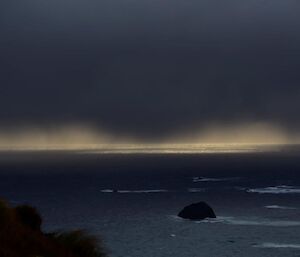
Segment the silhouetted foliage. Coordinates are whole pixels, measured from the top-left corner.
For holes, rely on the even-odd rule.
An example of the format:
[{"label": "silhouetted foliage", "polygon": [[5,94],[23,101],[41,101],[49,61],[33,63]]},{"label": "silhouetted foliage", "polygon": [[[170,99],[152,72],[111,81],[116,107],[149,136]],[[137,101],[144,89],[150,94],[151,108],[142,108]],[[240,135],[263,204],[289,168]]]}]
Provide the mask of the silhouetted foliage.
[{"label": "silhouetted foliage", "polygon": [[17,216],[21,222],[23,224],[29,227],[33,230],[40,231],[41,229],[42,220],[39,214],[36,209],[30,206],[26,205],[22,205],[15,208],[15,209]]},{"label": "silhouetted foliage", "polygon": [[104,249],[100,243],[99,245],[99,239],[94,236],[87,234],[85,231],[79,230],[75,231],[67,232],[56,233],[52,235],[52,238],[58,243],[64,246],[65,246],[72,251],[73,255],[77,257],[85,256],[92,257],[100,257],[105,255],[105,253]]},{"label": "silhouetted foliage", "polygon": [[46,257],[103,257],[107,256],[101,241],[95,237],[90,235],[83,231],[79,231],[55,233],[48,234],[44,233],[40,230],[42,220],[36,209],[29,206],[21,206],[14,208],[9,207],[7,203],[1,200],[0,201],[0,257],[31,257],[35,256]]}]

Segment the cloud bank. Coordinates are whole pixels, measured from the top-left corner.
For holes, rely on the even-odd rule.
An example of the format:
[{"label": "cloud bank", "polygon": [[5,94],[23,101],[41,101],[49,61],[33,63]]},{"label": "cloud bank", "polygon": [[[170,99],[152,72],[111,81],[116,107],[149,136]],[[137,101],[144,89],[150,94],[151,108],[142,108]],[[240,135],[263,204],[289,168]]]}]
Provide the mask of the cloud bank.
[{"label": "cloud bank", "polygon": [[[51,130],[76,124],[119,137],[158,141],[176,135],[184,135],[188,130],[191,136],[217,126],[215,134],[230,133],[240,136],[230,128],[244,126],[239,124],[270,124],[279,138],[293,137],[300,128],[299,110],[300,106],[300,33],[299,0],[251,0],[230,0],[223,3],[217,0],[189,1],[178,0],[148,1],[123,0],[107,1],[59,0],[47,1],[29,0],[25,1],[0,1],[0,16],[0,72],[0,130],[5,131],[29,127]],[[213,139],[219,136],[207,135]]]},{"label": "cloud bank", "polygon": [[187,131],[185,134],[178,134],[166,137],[159,140],[153,140],[122,136],[101,131],[87,127],[77,125],[60,127],[61,128],[49,129],[27,128],[17,129],[10,131],[0,131],[0,149],[4,150],[8,150],[55,149],[87,149],[110,148],[137,147],[141,149],[149,147],[162,148],[173,145],[180,148],[180,145],[187,149],[187,145],[201,145],[212,144],[229,145],[242,144],[246,145],[281,144],[287,144],[300,143],[300,137],[296,134],[292,135],[272,126],[268,124],[241,124],[243,125],[221,127],[216,125],[212,125],[196,132]]}]

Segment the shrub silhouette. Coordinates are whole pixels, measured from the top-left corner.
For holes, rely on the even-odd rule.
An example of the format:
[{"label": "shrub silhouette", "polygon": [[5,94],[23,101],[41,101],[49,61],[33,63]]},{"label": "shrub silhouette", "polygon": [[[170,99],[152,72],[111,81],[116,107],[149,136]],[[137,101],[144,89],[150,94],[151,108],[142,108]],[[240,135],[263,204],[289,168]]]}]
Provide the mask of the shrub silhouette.
[{"label": "shrub silhouette", "polygon": [[85,256],[92,257],[100,257],[105,256],[105,251],[103,247],[99,243],[99,239],[94,236],[90,235],[84,231],[80,230],[68,232],[55,233],[51,236],[56,242],[66,247],[71,251],[72,251],[73,255],[77,257]]},{"label": "shrub silhouette", "polygon": [[23,225],[27,226],[33,230],[40,231],[41,229],[42,220],[36,209],[30,206],[26,205],[22,205],[15,208],[15,211],[18,218]]},{"label": "shrub silhouette", "polygon": [[3,257],[56,257],[107,257],[101,240],[82,231],[64,232],[47,234],[40,231],[42,220],[35,208],[28,206],[20,206],[12,209],[5,201],[0,200],[0,256]]}]

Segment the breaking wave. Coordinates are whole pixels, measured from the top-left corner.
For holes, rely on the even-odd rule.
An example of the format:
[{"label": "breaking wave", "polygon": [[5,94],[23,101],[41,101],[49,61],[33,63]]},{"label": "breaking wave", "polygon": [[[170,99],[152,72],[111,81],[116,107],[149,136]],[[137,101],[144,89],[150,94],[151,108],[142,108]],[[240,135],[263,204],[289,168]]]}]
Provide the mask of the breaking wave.
[{"label": "breaking wave", "polygon": [[300,193],[300,188],[298,187],[283,185],[279,185],[281,186],[274,186],[262,188],[246,189],[247,192],[252,193],[269,194],[293,194]]},{"label": "breaking wave", "polygon": [[194,177],[192,178],[193,182],[197,183],[195,182],[216,182],[227,181],[231,181],[241,179],[237,177],[223,178],[216,178],[200,177]]},{"label": "breaking wave", "polygon": [[298,208],[285,206],[273,205],[268,205],[263,207],[266,207],[264,208],[271,209],[281,209],[290,210],[294,210]]},{"label": "breaking wave", "polygon": [[105,189],[100,191],[103,193],[160,193],[169,192],[168,190],[164,189],[159,189],[143,190],[117,190],[109,189]]},{"label": "breaking wave", "polygon": [[202,188],[188,188],[188,192],[193,193],[203,192],[206,190]]},{"label": "breaking wave", "polygon": [[300,244],[286,244],[270,243],[264,243],[260,245],[256,245],[253,247],[262,248],[287,248],[300,249]]},{"label": "breaking wave", "polygon": [[220,216],[220,217],[214,219],[208,218],[201,221],[196,221],[196,223],[221,223],[231,225],[237,225],[256,226],[266,226],[283,227],[296,226],[300,226],[300,221],[296,221],[276,220],[256,219],[251,218],[245,219],[238,218],[232,217],[224,217]]}]

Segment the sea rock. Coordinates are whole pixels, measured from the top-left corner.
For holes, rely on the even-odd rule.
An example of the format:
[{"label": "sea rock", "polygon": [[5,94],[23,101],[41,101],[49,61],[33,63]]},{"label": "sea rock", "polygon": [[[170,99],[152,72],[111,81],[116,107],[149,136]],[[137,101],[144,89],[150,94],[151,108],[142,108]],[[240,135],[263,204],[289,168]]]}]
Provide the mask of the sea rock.
[{"label": "sea rock", "polygon": [[196,220],[202,220],[206,218],[216,218],[216,216],[213,210],[207,203],[203,202],[197,202],[199,203],[194,203],[185,207],[184,209],[179,212],[178,216],[185,219]]}]

